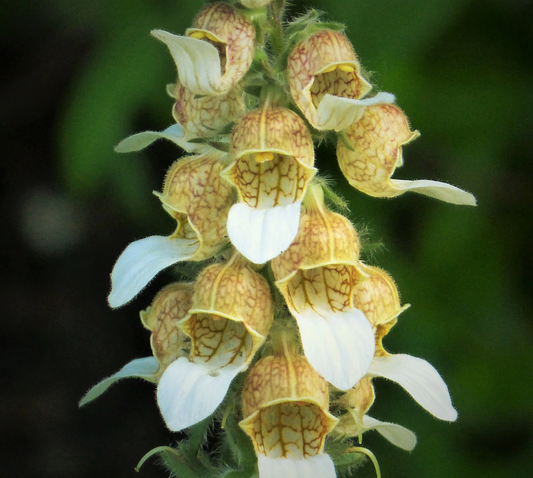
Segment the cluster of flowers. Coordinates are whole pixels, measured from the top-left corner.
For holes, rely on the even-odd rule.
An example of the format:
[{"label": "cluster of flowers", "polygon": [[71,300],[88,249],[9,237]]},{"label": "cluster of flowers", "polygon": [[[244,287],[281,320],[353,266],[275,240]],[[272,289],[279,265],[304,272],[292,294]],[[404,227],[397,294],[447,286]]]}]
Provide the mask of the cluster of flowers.
[{"label": "cluster of flowers", "polygon": [[157,402],[169,430],[181,431],[211,416],[222,403],[235,378],[246,371],[238,413],[243,415],[239,425],[253,442],[261,477],[335,477],[334,461],[324,450],[326,436],[359,437],[372,428],[396,445],[410,451],[417,441],[413,433],[400,426],[375,419],[366,413],[374,401],[373,378],[384,377],[402,385],[420,405],[441,420],[456,420],[447,387],[436,370],[422,359],[403,354],[392,355],[383,350],[382,341],[403,310],[394,281],[385,271],[361,262],[358,234],[348,219],[326,207],[323,184],[316,174],[313,139],[329,131],[338,137],[337,156],[341,170],[351,185],[370,196],[393,197],[410,190],[456,204],[476,204],[472,195],[453,186],[430,180],[410,181],[391,179],[394,169],[402,164],[402,146],[417,137],[389,92],[363,99],[371,90],[349,41],[334,24],[324,25],[312,12],[283,28],[281,1],[270,7],[268,0],[240,0],[241,4],[213,3],[204,8],[183,37],[157,30],[151,33],[167,45],[178,69],[178,82],[168,88],[175,101],[172,114],[177,122],[163,132],[150,131],[130,136],[116,147],[121,152],[140,150],[159,138],[169,139],[193,155],[178,160],[167,173],[160,199],[165,210],[177,221],[177,229],[170,237],[154,236],[131,243],[118,259],[112,274],[111,307],[119,307],[133,299],[159,271],[177,262],[194,261],[203,267],[193,283],[173,283],[164,288],[141,315],[142,324],[151,331],[152,357],[137,359],[91,389],[80,404],[89,402],[122,377],[140,377],[157,384]]}]

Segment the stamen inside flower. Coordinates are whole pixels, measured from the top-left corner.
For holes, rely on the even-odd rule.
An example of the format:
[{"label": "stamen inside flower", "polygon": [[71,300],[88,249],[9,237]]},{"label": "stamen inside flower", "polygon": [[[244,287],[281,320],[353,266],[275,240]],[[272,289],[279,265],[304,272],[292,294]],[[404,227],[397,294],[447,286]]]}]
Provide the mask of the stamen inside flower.
[{"label": "stamen inside flower", "polygon": [[193,31],[188,35],[192,38],[200,39],[207,38],[210,40],[217,42],[218,41],[216,37],[212,34],[210,32],[198,31]]},{"label": "stamen inside flower", "polygon": [[286,402],[274,405],[261,409],[254,418],[253,427],[253,436],[257,451],[270,458],[304,459],[309,456],[314,456],[321,452],[325,436],[330,428],[331,417],[327,416],[318,405],[302,401]]},{"label": "stamen inside flower", "polygon": [[253,344],[253,340],[243,323],[234,321],[212,314],[207,314],[199,313],[191,317],[191,321],[189,325],[191,332],[193,345],[191,354],[197,362],[209,363],[220,368],[233,363],[239,365],[245,362],[252,350]]},{"label": "stamen inside flower", "polygon": [[270,161],[274,159],[274,153],[270,152],[258,152],[260,153],[256,153],[255,158],[256,162],[261,163],[266,161]]},{"label": "stamen inside flower", "polygon": [[363,95],[366,85],[359,76],[356,67],[351,64],[336,64],[327,68],[315,76],[312,83],[310,91],[313,104],[317,108],[324,95],[328,94],[352,99],[356,99]]}]

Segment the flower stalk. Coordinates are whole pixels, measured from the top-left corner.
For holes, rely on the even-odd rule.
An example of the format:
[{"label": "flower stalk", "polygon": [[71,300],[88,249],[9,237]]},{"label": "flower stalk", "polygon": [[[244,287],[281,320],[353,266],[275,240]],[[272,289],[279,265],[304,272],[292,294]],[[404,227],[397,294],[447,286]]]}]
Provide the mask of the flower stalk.
[{"label": "flower stalk", "polygon": [[[424,408],[440,420],[454,421],[457,416],[446,385],[436,370],[424,359],[385,351],[383,340],[409,305],[402,306],[396,284],[388,273],[364,261],[357,230],[346,216],[330,210],[330,204],[346,213],[348,206],[315,168],[315,145],[326,136],[337,142],[338,164],[350,185],[374,197],[396,197],[410,190],[454,204],[476,205],[474,196],[454,186],[431,180],[406,181],[390,178],[403,161],[402,147],[418,137],[390,92],[367,98],[372,88],[352,45],[337,23],[323,23],[315,10],[286,23],[285,0],[245,0],[211,3],[202,9],[183,36],[155,29],[151,34],[166,44],[177,68],[176,84],[169,89],[175,101],[172,111],[173,124],[163,132],[146,131],[125,139],[115,148],[119,152],[138,151],[160,138],[172,141],[187,153],[168,170],[159,198],[163,207],[178,223],[171,236],[153,236],[131,243],[118,259],[112,273],[111,307],[119,307],[130,301],[163,269],[186,262],[196,263],[199,273],[188,282],[166,286],[141,315],[142,324],[151,331],[152,356],[134,360],[92,388],[79,404],[84,406],[121,378],[140,377],[155,384],[162,419],[171,431],[189,430],[189,438],[172,447],[159,447],[146,454],[139,465],[158,454],[174,476],[208,477],[233,476],[269,478],[282,476],[332,478],[369,456],[381,477],[375,454],[360,446],[365,432],[375,430],[398,447],[411,451],[416,443],[415,434],[399,425],[380,421],[367,414],[375,399],[373,380],[382,377],[398,383]],[[205,431],[214,424],[221,442],[217,453],[206,455],[201,446],[212,437]]]}]

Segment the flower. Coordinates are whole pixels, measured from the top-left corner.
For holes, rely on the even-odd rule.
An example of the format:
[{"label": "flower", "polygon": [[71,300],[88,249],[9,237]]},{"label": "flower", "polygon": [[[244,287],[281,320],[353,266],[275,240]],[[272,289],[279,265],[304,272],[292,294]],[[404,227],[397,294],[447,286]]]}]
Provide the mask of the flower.
[{"label": "flower", "polygon": [[370,276],[368,280],[356,286],[353,292],[353,304],[361,309],[370,321],[374,330],[376,343],[376,351],[368,372],[368,377],[383,377],[398,383],[424,408],[437,418],[448,421],[456,421],[457,413],[453,407],[447,386],[435,368],[425,360],[405,354],[390,354],[382,347],[382,339],[390,330],[397,320],[397,316],[409,306],[400,307],[398,293],[394,282],[386,272],[378,268],[366,266],[362,269]]},{"label": "flower", "polygon": [[190,308],[193,291],[192,284],[184,283],[174,283],[165,287],[157,294],[149,308],[140,314],[143,325],[152,332],[151,341],[153,356],[133,360],[116,373],[100,382],[89,390],[80,402],[80,407],[98,397],[117,381],[123,378],[136,377],[156,383],[169,365],[180,357],[187,355],[188,337],[177,327],[177,323],[186,316]]},{"label": "flower", "polygon": [[409,430],[399,425],[392,423],[379,421],[366,414],[373,403],[375,398],[374,390],[371,381],[370,377],[363,377],[355,386],[340,397],[337,402],[349,412],[341,416],[337,425],[334,429],[332,433],[337,435],[353,437],[357,436],[361,437],[364,432],[371,430],[375,430],[392,443],[397,446],[405,450],[410,451],[416,446],[416,435]]},{"label": "flower", "polygon": [[354,287],[366,277],[358,261],[359,243],[356,231],[347,219],[326,209],[323,203],[321,186],[313,186],[306,197],[305,207],[296,239],[284,253],[272,260],[271,265],[277,285],[298,325],[306,358],[319,374],[339,389],[347,390],[354,386],[358,380],[366,374],[374,355],[374,334],[370,323],[361,311],[353,307],[352,300]]},{"label": "flower", "polygon": [[242,395],[243,420],[239,424],[252,440],[258,458],[259,474],[260,478],[288,477],[305,478],[312,476],[323,478],[332,478],[336,476],[333,462],[329,456],[323,452],[325,436],[336,426],[337,419],[329,413],[329,396],[327,383],[311,366],[306,359],[285,347],[284,353],[265,357],[258,361],[245,380]]},{"label": "flower", "polygon": [[273,311],[269,287],[265,279],[250,268],[248,262],[237,252],[228,262],[215,264],[204,269],[195,282],[192,304],[187,316],[180,321],[179,326],[191,339],[191,351],[188,358],[182,357],[173,362],[162,375],[157,389],[157,400],[162,414],[169,429],[179,431],[202,420],[214,412],[225,396],[233,378],[248,367],[256,352],[265,340],[273,320]]},{"label": "flower", "polygon": [[[173,107],[173,116],[177,123],[161,132],[149,131],[134,134],[124,139],[115,147],[115,151],[122,153],[139,151],[161,138],[170,140],[188,152],[216,154],[212,147],[205,143],[190,142],[191,139],[213,136],[228,124],[241,118],[244,113],[244,105],[242,97],[242,91],[237,87],[224,94],[216,96],[197,96],[181,84],[178,79],[177,83],[171,87],[170,92],[176,101]],[[217,153],[222,156],[222,152]]]},{"label": "flower", "polygon": [[363,77],[358,59],[349,40],[339,32],[328,30],[321,30],[296,45],[289,56],[287,71],[289,87],[294,101],[314,128],[321,130],[332,129],[336,131],[343,130],[359,119],[367,106],[376,103],[392,103],[395,97],[389,93],[380,93],[371,99],[361,99],[373,88]]},{"label": "flower", "polygon": [[134,298],[159,271],[177,262],[184,261],[200,261],[212,256],[228,243],[226,228],[226,220],[229,209],[233,201],[233,192],[231,187],[220,178],[222,167],[216,156],[208,153],[200,156],[193,156],[177,161],[167,173],[162,194],[159,195],[164,207],[177,222],[177,229],[170,237],[153,236],[136,241],[128,245],[116,262],[111,275],[112,289],[108,299],[110,307],[120,307]]},{"label": "flower", "polygon": [[263,263],[280,254],[290,245],[297,233],[302,200],[310,180],[316,172],[314,166],[314,150],[311,136],[303,120],[297,115],[286,108],[270,106],[268,100],[263,107],[248,113],[234,129],[231,140],[231,153],[235,160],[223,173],[224,177],[237,188],[240,201],[232,207],[229,213],[227,226],[230,239],[236,248],[251,261],[258,264]]},{"label": "flower", "polygon": [[230,5],[225,3],[214,3],[202,9],[193,24],[192,28],[187,29],[186,36],[179,36],[160,30],[152,30],[152,35],[165,43],[168,47],[177,67],[180,81],[182,85],[196,95],[218,95],[226,93],[235,86],[241,80],[248,70],[253,59],[254,53],[255,29],[252,23],[243,15]]},{"label": "flower", "polygon": [[377,197],[392,197],[400,195],[409,190],[455,204],[466,205],[476,205],[476,201],[473,195],[451,185],[437,181],[425,180],[410,181],[390,179],[395,170],[403,164],[402,147],[420,136],[418,131],[411,132],[406,115],[397,106],[385,104],[376,104],[366,108],[361,118],[350,126],[345,132],[346,138],[350,144],[351,150],[340,140],[337,146],[337,154],[340,167],[344,175],[352,186],[369,195]]}]

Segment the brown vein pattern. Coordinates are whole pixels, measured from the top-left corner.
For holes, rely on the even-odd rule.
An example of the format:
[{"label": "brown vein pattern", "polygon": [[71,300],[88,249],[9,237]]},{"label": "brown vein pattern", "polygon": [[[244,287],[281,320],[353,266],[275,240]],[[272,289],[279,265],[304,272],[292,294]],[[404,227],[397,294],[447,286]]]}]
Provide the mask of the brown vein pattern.
[{"label": "brown vein pattern", "polygon": [[324,208],[307,208],[301,217],[298,233],[290,247],[280,255],[272,260],[271,264],[276,280],[282,280],[299,270],[312,268],[332,264],[346,264],[359,265],[358,259],[360,247],[357,233],[348,219]]},{"label": "brown vein pattern", "polygon": [[202,31],[215,36],[220,42],[207,41],[211,43],[222,43],[223,45],[216,45],[218,49],[222,48],[224,53],[221,57],[222,76],[221,81],[221,90],[226,91],[239,82],[248,70],[253,59],[254,53],[255,29],[252,23],[227,3],[215,3],[205,7],[197,16],[192,27],[185,32],[189,36],[195,32]]},{"label": "brown vein pattern", "polygon": [[273,320],[273,311],[269,285],[263,277],[248,267],[242,257],[235,256],[229,262],[221,264],[213,264],[202,271],[195,282],[190,315],[180,323],[180,327],[192,340],[192,356],[206,361],[216,358],[223,361],[223,366],[233,362],[237,357],[243,355],[248,362],[265,340]]},{"label": "brown vein pattern", "polygon": [[151,339],[151,345],[154,356],[158,359],[160,366],[158,374],[162,374],[167,367],[179,357],[187,355],[183,349],[188,339],[178,327],[177,323],[187,315],[192,303],[193,285],[186,283],[174,283],[165,287],[156,295],[150,307],[140,313],[141,320],[144,326],[152,332]]},{"label": "brown vein pattern", "polygon": [[212,314],[193,314],[189,320],[187,328],[192,338],[192,345],[191,356],[200,361],[206,362],[215,358],[220,361],[220,366],[224,366],[232,363],[240,356],[248,358],[252,352],[253,346],[253,339],[243,324]]},{"label": "brown vein pattern", "polygon": [[190,139],[198,137],[212,136],[226,125],[231,122],[237,121],[245,112],[245,108],[242,96],[242,91],[238,88],[233,88],[228,93],[217,96],[204,96],[198,97],[182,85],[178,79],[174,92],[176,102],[173,107],[173,116],[176,121],[183,126],[185,133],[185,138]]},{"label": "brown vein pattern", "polygon": [[350,151],[340,140],[337,146],[337,154],[341,170],[351,185],[365,193],[377,197],[390,197],[402,193],[396,190],[390,180],[396,168],[402,165],[402,146],[410,142],[420,135],[417,131],[411,131],[405,114],[396,106],[387,104],[378,104],[367,107],[361,119],[344,131],[354,150]]},{"label": "brown vein pattern", "polygon": [[369,275],[367,280],[357,285],[353,292],[353,306],[363,312],[373,327],[388,322],[400,314],[403,309],[400,304],[399,294],[396,286],[391,276],[387,274],[384,270],[375,267],[364,265],[362,270]]},{"label": "brown vein pattern", "polygon": [[[289,57],[288,64],[288,81],[292,97],[305,116],[315,127],[319,126],[316,117],[318,105],[325,94],[329,94],[352,99],[359,99],[369,92],[371,88],[361,75],[358,59],[349,40],[341,33],[328,30],[322,30],[296,45]],[[322,72],[333,64],[350,65],[354,70],[349,72],[338,69],[328,72]]]},{"label": "brown vein pattern", "polygon": [[363,431],[358,428],[363,422],[363,417],[373,404],[375,397],[374,389],[370,377],[363,377],[355,386],[339,398],[339,403],[343,408],[352,410],[360,423],[356,423],[352,414],[348,413],[341,416],[337,425],[334,430],[335,434],[353,436]]},{"label": "brown vein pattern", "polygon": [[326,306],[328,310],[343,311],[352,307],[352,295],[354,287],[365,278],[360,269],[358,260],[359,244],[356,231],[347,219],[322,207],[310,208],[302,215],[298,233],[294,241],[286,251],[271,261],[271,265],[278,287],[291,309],[301,312],[308,307],[315,309]]},{"label": "brown vein pattern", "polygon": [[273,458],[303,458],[317,454],[322,451],[325,437],[337,423],[336,419],[328,413],[329,401],[327,382],[313,369],[304,357],[297,355],[277,355],[266,357],[258,361],[249,374],[245,382],[242,395],[243,419],[239,424],[251,438],[257,452]]},{"label": "brown vein pattern", "polygon": [[180,160],[174,163],[167,173],[162,193],[160,198],[165,208],[178,222],[178,227],[172,237],[177,238],[198,239],[200,246],[196,253],[190,260],[202,260],[211,256],[228,242],[226,227],[226,223],[228,212],[234,201],[234,194],[232,188],[220,176],[222,167],[215,157],[206,154],[201,156],[194,156]]},{"label": "brown vein pattern", "polygon": [[[289,205],[303,197],[310,180],[315,175],[314,160],[314,150],[311,136],[305,124],[296,114],[285,108],[264,107],[248,113],[234,129],[231,141],[231,151],[236,160],[224,173],[224,177],[236,187],[241,200],[251,207],[262,208]],[[258,153],[272,153],[268,158]]]}]

